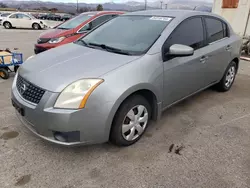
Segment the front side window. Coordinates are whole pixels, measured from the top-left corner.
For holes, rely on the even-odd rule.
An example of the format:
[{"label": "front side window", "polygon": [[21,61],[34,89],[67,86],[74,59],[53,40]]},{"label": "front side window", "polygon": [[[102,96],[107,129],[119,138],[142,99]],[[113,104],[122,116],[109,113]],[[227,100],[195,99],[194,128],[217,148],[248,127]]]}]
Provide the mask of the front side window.
[{"label": "front side window", "polygon": [[223,39],[225,37],[224,34],[225,31],[224,31],[222,23],[220,20],[211,18],[205,18],[206,25],[208,37],[208,42],[210,43]]},{"label": "front side window", "polygon": [[186,20],[179,25],[173,32],[167,40],[165,44],[164,45],[164,52],[166,53],[168,52],[170,47],[174,44],[180,44],[189,46],[195,49],[196,50],[204,46],[204,34],[202,20],[200,17],[196,17],[198,18],[193,18]]},{"label": "front side window", "polygon": [[24,19],[29,20],[30,18],[30,17],[24,14],[17,14],[17,18],[20,19]]},{"label": "front side window", "polygon": [[9,18],[13,19],[17,18],[17,14],[14,14],[9,17]]},{"label": "front side window", "polygon": [[107,46],[111,49],[119,49],[120,51],[129,53],[132,55],[140,55],[145,53],[154,43],[160,36],[162,32],[170,22],[173,18],[168,17],[140,16],[130,15],[124,15],[113,19],[101,26],[91,32],[79,41],[79,45],[82,39],[85,45],[88,44],[93,44],[98,45],[103,47]]},{"label": "front side window", "polygon": [[93,16],[95,15],[92,14],[83,14],[76,16],[76,17],[65,22],[58,27],[58,29],[72,29],[78,26],[84,22],[88,20]]}]

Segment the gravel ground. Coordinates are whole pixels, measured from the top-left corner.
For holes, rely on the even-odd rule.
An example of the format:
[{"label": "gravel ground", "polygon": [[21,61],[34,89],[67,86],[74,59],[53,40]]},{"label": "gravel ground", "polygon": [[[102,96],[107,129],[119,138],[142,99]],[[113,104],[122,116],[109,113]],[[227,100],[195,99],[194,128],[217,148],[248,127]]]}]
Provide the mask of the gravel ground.
[{"label": "gravel ground", "polygon": [[[152,123],[142,139],[136,144],[130,147],[120,148],[108,144],[104,144],[84,147],[67,148],[47,143],[37,138],[20,124],[10,103],[10,90],[13,77],[6,81],[0,80],[0,188],[7,188],[19,187],[26,188],[43,188],[47,187],[60,188],[134,188],[193,188],[197,187],[212,188],[250,188],[250,182],[250,96],[250,62],[241,61],[241,67],[235,83],[230,92],[220,93],[209,89],[165,111],[162,119],[156,123]],[[7,47],[11,48],[15,47],[19,48],[26,58],[33,54],[33,45],[41,31],[13,30],[9,32],[0,29],[0,48]]]}]

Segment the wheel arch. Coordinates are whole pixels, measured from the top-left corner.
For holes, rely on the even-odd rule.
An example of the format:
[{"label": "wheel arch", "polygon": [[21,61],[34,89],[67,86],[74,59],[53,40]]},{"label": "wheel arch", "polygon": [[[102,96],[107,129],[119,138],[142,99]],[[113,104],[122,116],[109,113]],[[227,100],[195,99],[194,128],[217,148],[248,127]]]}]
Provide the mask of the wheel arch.
[{"label": "wheel arch", "polygon": [[240,61],[239,57],[235,57],[231,60],[236,63],[236,72],[238,72],[239,66],[239,61]]},{"label": "wheel arch", "polygon": [[114,118],[117,112],[123,103],[132,96],[135,95],[140,95],[144,97],[149,103],[152,109],[152,115],[151,119],[156,120],[158,119],[161,109],[159,109],[159,104],[161,100],[160,97],[159,93],[155,87],[154,89],[154,86],[144,83],[146,84],[140,84],[132,87],[128,89],[124,92],[120,96],[115,102],[113,106],[109,115],[109,120],[107,124],[106,130],[109,136],[112,127]]}]

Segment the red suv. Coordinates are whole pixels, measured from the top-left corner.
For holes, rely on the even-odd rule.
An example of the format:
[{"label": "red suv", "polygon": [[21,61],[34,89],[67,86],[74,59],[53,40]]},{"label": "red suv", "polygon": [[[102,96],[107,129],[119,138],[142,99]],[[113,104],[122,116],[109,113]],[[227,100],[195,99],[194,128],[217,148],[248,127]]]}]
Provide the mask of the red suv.
[{"label": "red suv", "polygon": [[83,36],[97,26],[108,20],[109,20],[119,15],[119,14],[123,14],[125,12],[115,11],[102,11],[98,12],[89,12],[83,13],[57,26],[53,29],[47,31],[41,34],[35,45],[35,49],[34,50],[35,54],[45,51],[49,49],[54,48],[61,45],[73,42],[79,38]]}]

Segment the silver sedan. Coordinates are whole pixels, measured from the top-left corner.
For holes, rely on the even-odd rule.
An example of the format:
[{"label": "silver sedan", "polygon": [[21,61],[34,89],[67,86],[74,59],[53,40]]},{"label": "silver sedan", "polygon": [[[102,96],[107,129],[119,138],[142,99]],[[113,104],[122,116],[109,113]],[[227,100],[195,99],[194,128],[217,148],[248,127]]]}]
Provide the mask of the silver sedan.
[{"label": "silver sedan", "polygon": [[186,98],[212,86],[223,92],[227,91],[232,87],[239,65],[239,59],[241,44],[241,39],[233,31],[230,25],[222,18],[212,14],[189,11],[178,11],[154,10],[129,13],[113,19],[96,28],[85,36],[73,43],[62,46],[37,55],[27,60],[19,69],[12,86],[12,103],[16,110],[19,118],[25,126],[38,136],[48,141],[66,146],[101,143],[109,141],[120,146],[128,146],[138,141],[146,130],[151,120],[158,120],[161,116],[162,111]]}]

